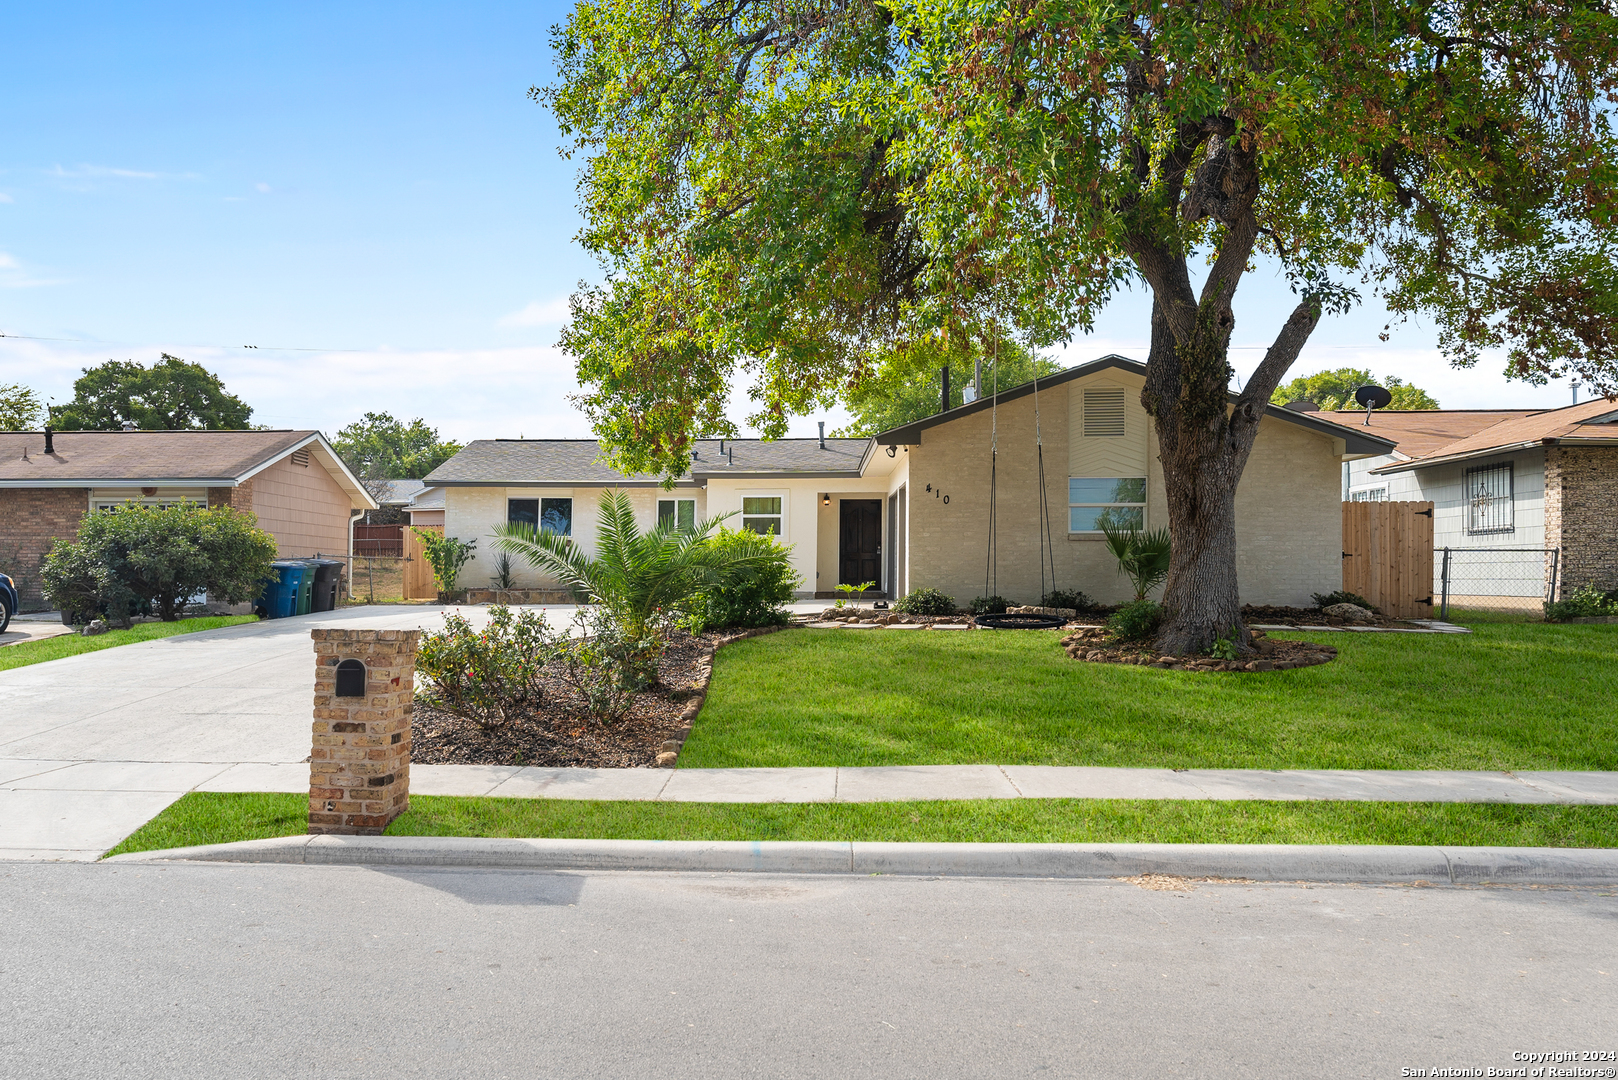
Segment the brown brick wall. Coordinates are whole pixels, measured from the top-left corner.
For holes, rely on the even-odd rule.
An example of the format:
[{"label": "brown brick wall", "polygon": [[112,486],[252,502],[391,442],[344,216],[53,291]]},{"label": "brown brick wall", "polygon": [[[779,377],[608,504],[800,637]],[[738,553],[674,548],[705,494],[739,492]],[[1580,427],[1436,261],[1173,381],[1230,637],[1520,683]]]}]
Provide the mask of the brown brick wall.
[{"label": "brown brick wall", "polygon": [[253,512],[253,480],[248,480],[235,487],[209,487],[208,492],[208,504],[210,508],[221,506],[229,506],[235,509],[249,512]]},{"label": "brown brick wall", "polygon": [[[378,835],[409,806],[409,778],[414,666],[420,631],[319,629],[311,631],[316,659],[308,823],[309,833]],[[366,679],[363,696],[338,696],[338,667],[343,661],[353,659],[364,663]]]},{"label": "brown brick wall", "polygon": [[56,538],[74,539],[88,506],[88,488],[38,488],[34,489],[0,489],[0,570],[11,575],[18,586],[23,608],[27,610],[40,608],[45,604],[40,587],[39,565]]},{"label": "brown brick wall", "polygon": [[1590,584],[1605,589],[1618,588],[1618,447],[1550,447],[1546,448],[1545,501],[1546,546],[1561,548],[1559,594],[1564,597],[1577,588]]}]

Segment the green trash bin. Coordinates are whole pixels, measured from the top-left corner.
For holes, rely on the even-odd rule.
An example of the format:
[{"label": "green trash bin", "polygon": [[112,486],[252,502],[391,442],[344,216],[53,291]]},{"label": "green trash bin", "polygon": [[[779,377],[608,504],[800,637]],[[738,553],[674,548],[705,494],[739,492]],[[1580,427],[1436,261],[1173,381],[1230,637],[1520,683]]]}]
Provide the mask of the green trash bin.
[{"label": "green trash bin", "polygon": [[311,561],[300,559],[299,563],[302,569],[302,574],[298,583],[296,614],[305,615],[311,613],[317,566]]}]

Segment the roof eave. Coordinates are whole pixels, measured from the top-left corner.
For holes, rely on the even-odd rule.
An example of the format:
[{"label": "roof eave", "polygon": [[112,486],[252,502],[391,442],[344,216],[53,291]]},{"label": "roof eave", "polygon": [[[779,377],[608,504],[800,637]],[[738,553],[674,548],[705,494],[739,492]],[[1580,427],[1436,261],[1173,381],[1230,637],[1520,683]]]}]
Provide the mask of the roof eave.
[{"label": "roof eave", "polygon": [[1490,447],[1437,457],[1417,458],[1391,463],[1368,471],[1375,475],[1387,475],[1502,454],[1518,452],[1527,449],[1539,448],[1548,443],[1556,440],[1532,440]]}]

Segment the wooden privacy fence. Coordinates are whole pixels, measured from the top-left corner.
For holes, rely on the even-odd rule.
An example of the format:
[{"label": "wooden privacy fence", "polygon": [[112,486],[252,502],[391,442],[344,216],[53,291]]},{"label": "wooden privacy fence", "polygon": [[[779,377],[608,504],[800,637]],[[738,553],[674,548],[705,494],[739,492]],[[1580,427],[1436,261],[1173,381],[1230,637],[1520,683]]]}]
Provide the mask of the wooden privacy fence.
[{"label": "wooden privacy fence", "polygon": [[1432,618],[1433,612],[1434,531],[1433,502],[1343,502],[1342,507],[1342,589],[1364,596],[1385,615],[1396,618]]},{"label": "wooden privacy fence", "polygon": [[404,528],[402,537],[404,557],[404,598],[409,599],[436,599],[437,593],[432,568],[426,557],[425,546],[420,537],[412,530],[417,529],[442,536],[445,528],[441,525],[424,525]]},{"label": "wooden privacy fence", "polygon": [[356,524],[354,528],[354,555],[365,557],[400,557],[404,555],[403,536],[406,527],[397,524],[389,525],[372,525]]}]

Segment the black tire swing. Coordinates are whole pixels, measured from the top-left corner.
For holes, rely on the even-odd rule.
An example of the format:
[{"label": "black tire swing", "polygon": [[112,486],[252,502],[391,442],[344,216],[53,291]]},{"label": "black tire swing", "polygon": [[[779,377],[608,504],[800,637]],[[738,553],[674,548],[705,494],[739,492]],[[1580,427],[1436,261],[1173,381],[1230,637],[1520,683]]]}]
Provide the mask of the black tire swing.
[{"label": "black tire swing", "polygon": [[[997,325],[994,332],[992,371],[991,469],[984,596],[997,595],[997,518],[996,513],[998,434],[998,351],[999,335]],[[1041,599],[1055,588],[1054,546],[1051,538],[1048,496],[1044,463],[1038,392],[1038,374],[1036,365],[1033,383],[1033,400],[1035,415],[1037,469],[1039,492]],[[993,629],[1053,629],[1062,627],[1067,620],[1053,616],[1033,614],[1002,614],[976,615],[975,624]],[[1048,560],[1050,590],[1045,589]]]}]

